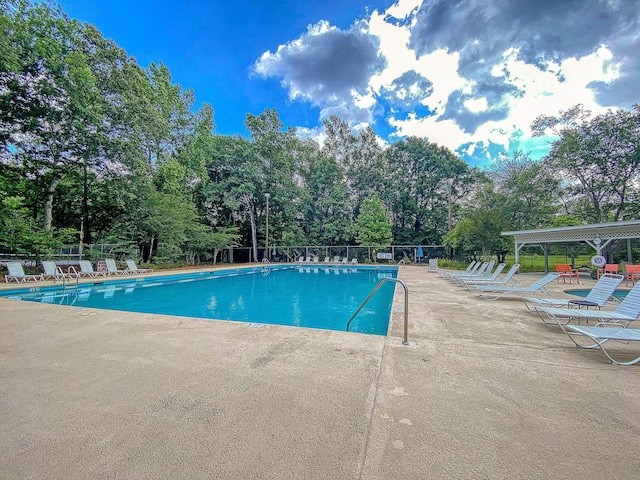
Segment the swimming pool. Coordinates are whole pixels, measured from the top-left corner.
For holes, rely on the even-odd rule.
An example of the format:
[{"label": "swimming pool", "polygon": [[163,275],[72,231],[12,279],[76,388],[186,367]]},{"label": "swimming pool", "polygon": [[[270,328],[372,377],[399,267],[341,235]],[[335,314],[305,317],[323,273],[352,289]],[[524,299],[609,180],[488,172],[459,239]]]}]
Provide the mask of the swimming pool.
[{"label": "swimming pool", "polygon": [[[228,320],[260,324],[273,324],[344,331],[347,321],[361,303],[383,277],[397,278],[397,267],[372,267],[368,266],[348,267],[298,267],[290,265],[219,270],[201,273],[153,277],[121,278],[100,282],[67,286],[46,286],[1,292],[0,296],[17,300],[125,311],[183,316],[205,319]],[[376,294],[352,322],[349,331],[386,335],[395,285],[389,281]]]}]

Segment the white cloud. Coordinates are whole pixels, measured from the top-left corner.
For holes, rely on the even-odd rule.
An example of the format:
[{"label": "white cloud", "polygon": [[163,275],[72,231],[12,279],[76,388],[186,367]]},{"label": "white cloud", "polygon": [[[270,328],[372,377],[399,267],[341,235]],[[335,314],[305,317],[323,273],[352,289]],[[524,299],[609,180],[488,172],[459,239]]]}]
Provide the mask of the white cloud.
[{"label": "white cloud", "polygon": [[422,4],[424,0],[399,0],[397,3],[388,8],[385,12],[386,14],[398,19],[404,19],[408,17],[411,13],[416,11]]},{"label": "white cloud", "polygon": [[[566,20],[543,21],[546,6],[537,4],[525,9],[505,1],[492,7],[479,0],[400,0],[383,12],[376,11],[346,31],[338,30],[327,22],[319,22],[300,38],[279,47],[276,53],[266,52],[256,64],[256,71],[263,76],[280,76],[290,96],[322,107],[320,119],[334,113],[354,125],[386,122],[392,128],[391,137],[417,136],[470,155],[486,153],[490,144],[501,146],[505,151],[530,145],[538,153],[541,148],[540,138],[531,138],[530,125],[539,115],[551,115],[579,103],[596,114],[616,105],[599,105],[597,85],[610,84],[620,78],[625,55],[615,56],[612,47],[602,40],[625,28],[620,16],[611,16],[602,31],[576,38],[571,32],[557,31]],[[579,23],[574,28],[598,25],[597,17],[606,12],[618,13],[616,8],[597,3],[599,10],[566,11]],[[464,29],[480,18],[489,18],[505,23],[503,34],[484,23],[473,32]],[[351,69],[342,52],[345,45],[354,45],[350,58],[360,63]],[[636,34],[629,28],[625,38],[631,46]],[[315,67],[319,60],[324,62],[321,70]]]}]

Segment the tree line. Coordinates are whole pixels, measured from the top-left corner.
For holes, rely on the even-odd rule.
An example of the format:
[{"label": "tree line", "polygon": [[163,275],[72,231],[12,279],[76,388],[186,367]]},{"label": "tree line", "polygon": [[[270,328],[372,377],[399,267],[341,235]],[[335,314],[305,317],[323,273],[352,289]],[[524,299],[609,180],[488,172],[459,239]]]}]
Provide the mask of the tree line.
[{"label": "tree line", "polygon": [[91,25],[69,18],[55,3],[3,0],[0,4],[0,195],[0,243],[7,252],[47,255],[64,243],[111,243],[125,242],[135,246],[141,257],[159,264],[213,259],[221,248],[234,245],[251,246],[257,259],[257,248],[265,244],[266,194],[269,198],[269,245],[448,244],[452,256],[504,255],[512,245],[499,231],[637,218],[640,207],[639,154],[640,110],[638,106],[593,117],[580,106],[537,120],[532,127],[539,136],[551,132],[557,136],[544,160],[535,162],[525,151],[497,160],[487,169],[472,168],[449,149],[415,136],[384,146],[371,127],[355,131],[336,115],[324,120],[324,144],[301,139],[294,128],[284,126],[275,108],[245,116],[246,135],[215,135],[214,108],[206,103],[196,108],[195,93],[173,82],[168,66],[158,63],[145,68]]}]

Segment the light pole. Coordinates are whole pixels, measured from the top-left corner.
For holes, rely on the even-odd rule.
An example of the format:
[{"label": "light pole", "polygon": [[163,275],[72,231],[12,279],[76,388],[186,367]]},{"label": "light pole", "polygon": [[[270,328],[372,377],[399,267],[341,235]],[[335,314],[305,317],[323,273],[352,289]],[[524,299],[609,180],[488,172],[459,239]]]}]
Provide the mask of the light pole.
[{"label": "light pole", "polygon": [[269,255],[269,243],[268,239],[269,233],[269,201],[270,195],[269,193],[265,193],[266,201],[266,245],[265,258],[267,258],[267,260],[270,260]]}]

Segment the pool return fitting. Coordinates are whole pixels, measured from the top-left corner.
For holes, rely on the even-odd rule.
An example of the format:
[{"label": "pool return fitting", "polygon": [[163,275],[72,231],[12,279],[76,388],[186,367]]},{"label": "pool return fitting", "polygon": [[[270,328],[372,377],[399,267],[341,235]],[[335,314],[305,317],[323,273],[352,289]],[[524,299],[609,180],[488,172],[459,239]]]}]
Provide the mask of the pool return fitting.
[{"label": "pool return fitting", "polygon": [[374,295],[382,286],[386,281],[390,281],[398,283],[404,288],[404,331],[403,344],[408,346],[408,288],[402,280],[395,278],[383,278],[370,293],[357,309],[347,322],[346,327],[346,331],[349,331],[350,324],[353,320]]}]

